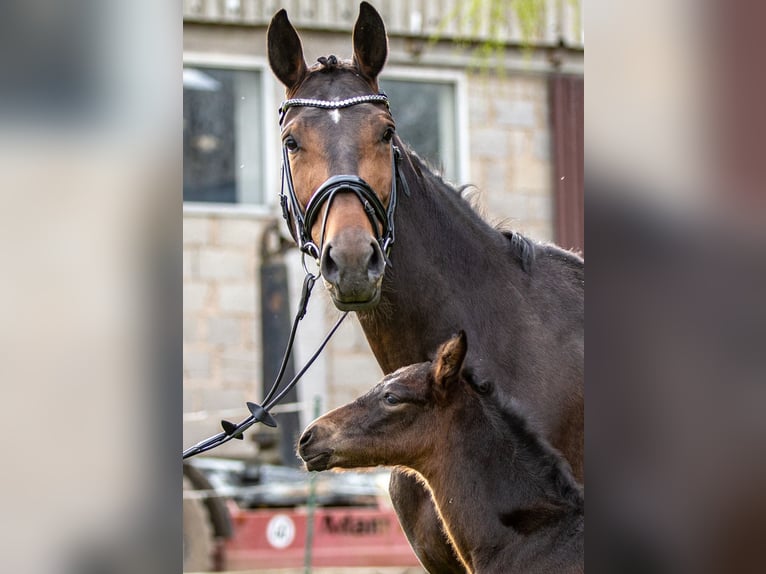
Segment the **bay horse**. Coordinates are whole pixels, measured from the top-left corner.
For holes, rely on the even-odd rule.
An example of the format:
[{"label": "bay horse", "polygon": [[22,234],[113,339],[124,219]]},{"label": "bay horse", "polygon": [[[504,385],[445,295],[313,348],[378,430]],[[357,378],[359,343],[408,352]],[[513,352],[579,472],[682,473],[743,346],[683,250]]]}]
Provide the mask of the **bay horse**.
[{"label": "bay horse", "polygon": [[387,466],[400,466],[416,472],[430,489],[447,535],[466,569],[475,573],[559,573],[584,571],[584,493],[569,471],[569,466],[549,444],[530,428],[521,411],[496,391],[495,385],[475,378],[464,366],[467,349],[466,335],[463,331],[440,346],[434,361],[406,366],[387,376],[365,395],[322,416],[308,426],[300,438],[298,451],[309,470]]},{"label": "bay horse", "polygon": [[[553,245],[537,244],[518,233],[498,230],[487,223],[455,189],[421,161],[400,139],[385,96],[379,93],[378,78],[388,56],[388,43],[384,23],[374,7],[362,1],[352,37],[353,58],[349,61],[326,55],[309,67],[305,61],[300,38],[283,9],[272,18],[267,35],[269,63],[276,77],[286,86],[286,99],[280,110],[283,163],[282,213],[302,251],[318,259],[323,280],[336,307],[355,311],[382,372],[391,373],[403,366],[427,360],[448,336],[463,327],[473,343],[465,361],[480,380],[498,381],[498,392],[524,405],[533,428],[565,456],[578,480],[583,480],[584,421],[583,356],[584,265],[582,259]],[[425,569],[435,573],[465,572],[443,535],[430,495],[412,475],[394,472],[389,490],[404,532]]]}]

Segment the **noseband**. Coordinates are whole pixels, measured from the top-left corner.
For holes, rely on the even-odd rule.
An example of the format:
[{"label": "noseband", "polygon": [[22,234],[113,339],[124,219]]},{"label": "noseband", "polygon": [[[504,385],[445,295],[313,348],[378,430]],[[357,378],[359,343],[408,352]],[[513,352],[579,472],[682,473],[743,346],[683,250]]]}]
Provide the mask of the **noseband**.
[{"label": "noseband", "polygon": [[[397,201],[398,185],[401,185],[405,194],[409,195],[406,182],[399,172],[399,165],[401,154],[399,148],[392,143],[391,191],[387,210],[369,184],[357,175],[336,175],[329,178],[316,190],[310,199],[305,211],[301,208],[294,187],[290,166],[287,147],[283,145],[282,152],[282,184],[280,192],[280,200],[283,216],[293,237],[302,252],[319,260],[321,253],[321,246],[316,246],[311,237],[311,230],[318,217],[323,204],[328,204],[322,228],[322,237],[329,207],[337,192],[353,192],[360,201],[371,224],[377,240],[386,258],[395,239],[394,218]],[[292,107],[312,107],[324,109],[339,109],[362,103],[376,102],[388,104],[387,96],[381,93],[358,96],[338,101],[297,98],[284,101],[279,109],[279,125],[283,123],[287,110]]]}]

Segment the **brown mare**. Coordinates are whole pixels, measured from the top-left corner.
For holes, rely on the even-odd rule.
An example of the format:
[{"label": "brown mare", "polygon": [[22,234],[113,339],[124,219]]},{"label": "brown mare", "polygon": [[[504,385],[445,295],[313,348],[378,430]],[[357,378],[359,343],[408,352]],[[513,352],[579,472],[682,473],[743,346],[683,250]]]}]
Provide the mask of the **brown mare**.
[{"label": "brown mare", "polygon": [[304,432],[299,441],[299,452],[309,470],[387,466],[400,466],[416,471],[430,488],[446,533],[468,571],[479,573],[544,573],[583,572],[584,494],[570,473],[569,466],[549,444],[530,428],[522,414],[489,383],[477,380],[463,366],[467,350],[465,333],[460,333],[441,346],[434,361],[404,367],[389,375],[364,396],[317,419]]},{"label": "brown mare", "polygon": [[[272,18],[268,33],[269,62],[294,105],[284,106],[281,120],[285,179],[295,198],[282,204],[292,232],[306,252],[319,257],[324,282],[337,308],[356,312],[376,359],[386,374],[403,366],[428,360],[444,340],[463,327],[472,343],[465,361],[479,381],[497,381],[497,392],[522,404],[534,428],[567,458],[578,481],[583,479],[583,346],[584,270],[582,259],[555,246],[536,244],[516,233],[499,231],[485,222],[449,183],[433,172],[396,136],[394,119],[380,96],[377,78],[387,60],[388,46],[384,23],[375,9],[363,1],[353,34],[353,60],[344,62],[330,55],[307,67],[300,40],[283,9]],[[406,535],[424,566],[433,574],[465,571],[443,536],[431,497],[416,479],[405,473],[393,473],[389,490]],[[396,232],[394,245],[389,245],[394,222]]]}]

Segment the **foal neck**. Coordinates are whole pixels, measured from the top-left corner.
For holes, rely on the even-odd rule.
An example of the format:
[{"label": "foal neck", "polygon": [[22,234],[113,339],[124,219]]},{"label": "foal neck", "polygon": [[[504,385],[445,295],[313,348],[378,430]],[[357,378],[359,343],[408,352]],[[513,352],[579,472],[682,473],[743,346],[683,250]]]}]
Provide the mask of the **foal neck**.
[{"label": "foal neck", "polygon": [[532,430],[522,416],[513,410],[502,409],[498,412],[484,412],[474,404],[455,412],[451,432],[443,434],[444,442],[433,453],[450,453],[450,460],[460,464],[446,464],[447,460],[437,454],[419,470],[430,488],[446,530],[461,558],[471,571],[480,571],[479,565],[501,565],[501,571],[511,572],[524,571],[524,566],[515,570],[513,565],[525,560],[556,560],[550,549],[563,545],[566,550],[581,543],[584,499],[563,458]]}]

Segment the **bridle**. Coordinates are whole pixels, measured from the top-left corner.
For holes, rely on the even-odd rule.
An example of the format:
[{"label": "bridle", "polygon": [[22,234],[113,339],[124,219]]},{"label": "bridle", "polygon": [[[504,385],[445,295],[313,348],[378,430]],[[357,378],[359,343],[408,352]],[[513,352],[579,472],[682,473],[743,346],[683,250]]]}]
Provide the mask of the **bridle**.
[{"label": "bridle", "polygon": [[[401,153],[398,147],[392,143],[392,181],[388,208],[384,207],[374,190],[361,177],[354,175],[338,175],[328,178],[315,192],[310,200],[304,213],[297,198],[292,180],[287,147],[283,146],[282,181],[280,200],[283,216],[294,239],[303,253],[319,260],[327,215],[333,199],[340,192],[351,192],[355,194],[363,206],[388,265],[388,255],[395,239],[394,220],[399,184],[406,195],[410,195],[406,181],[399,172]],[[317,277],[307,271],[297,312],[288,339],[287,345],[278,374],[271,388],[260,404],[246,402],[250,415],[238,423],[221,420],[223,431],[197,443],[183,451],[182,458],[186,459],[213,449],[233,439],[242,439],[244,431],[259,422],[273,427],[277,427],[277,422],[269,412],[293,388],[319,355],[349,312],[342,314],[304,366],[283,389],[277,392],[285,373],[299,322],[305,316],[309,298]],[[287,110],[292,107],[314,107],[326,109],[339,109],[362,103],[373,102],[385,103],[388,109],[388,97],[383,93],[358,96],[338,101],[333,101],[297,98],[285,100],[279,108],[279,126],[283,123]],[[322,225],[322,239],[318,247],[313,241],[310,233],[324,203],[328,205]]]},{"label": "bridle", "polygon": [[[397,202],[398,185],[401,186],[404,193],[409,195],[406,181],[399,172],[401,153],[398,147],[392,143],[391,188],[388,207],[386,208],[370,185],[358,176],[349,174],[332,176],[319,186],[311,197],[304,212],[298,200],[295,190],[286,145],[282,145],[282,183],[280,193],[280,200],[283,216],[294,239],[302,252],[318,260],[320,258],[327,214],[333,199],[340,192],[352,192],[359,199],[370,222],[377,241],[388,263],[388,255],[395,238],[394,218]],[[387,96],[383,93],[358,96],[336,101],[302,98],[295,98],[284,101],[279,108],[279,125],[282,126],[287,112],[291,107],[311,107],[325,109],[340,109],[363,103],[383,103],[389,108]],[[328,206],[322,228],[322,239],[318,247],[312,238],[311,231],[325,202]]]}]

